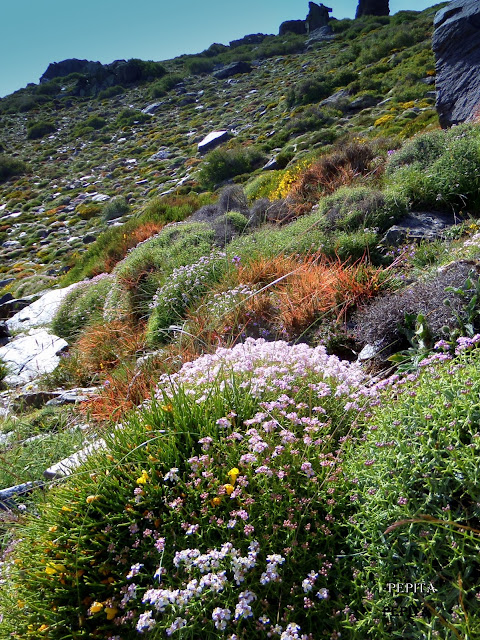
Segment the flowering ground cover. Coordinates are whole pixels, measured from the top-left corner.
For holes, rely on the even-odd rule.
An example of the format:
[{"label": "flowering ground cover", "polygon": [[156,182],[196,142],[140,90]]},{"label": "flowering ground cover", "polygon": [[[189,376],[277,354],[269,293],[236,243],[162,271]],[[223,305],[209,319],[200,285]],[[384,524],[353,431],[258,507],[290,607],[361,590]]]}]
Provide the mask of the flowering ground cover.
[{"label": "flowering ground cover", "polygon": [[[38,515],[30,516],[2,567],[2,637],[21,638],[177,638],[379,638],[403,637],[406,628],[413,638],[473,638],[478,627],[478,489],[476,459],[478,452],[478,354],[463,350],[460,359],[433,362],[406,378],[397,377],[372,385],[359,366],[328,355],[325,348],[249,339],[231,349],[221,349],[185,365],[177,374],[161,376],[155,396],[107,438],[107,449],[89,459],[77,474],[37,501]],[[388,584],[427,584],[429,592],[400,594]]]}]

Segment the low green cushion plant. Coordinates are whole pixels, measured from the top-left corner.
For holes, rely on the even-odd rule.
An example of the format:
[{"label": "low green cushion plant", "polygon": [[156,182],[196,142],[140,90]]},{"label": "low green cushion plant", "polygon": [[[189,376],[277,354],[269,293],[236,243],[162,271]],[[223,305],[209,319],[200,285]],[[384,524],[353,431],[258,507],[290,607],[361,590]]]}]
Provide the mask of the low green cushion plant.
[{"label": "low green cushion plant", "polygon": [[[352,527],[347,541],[351,546],[351,569],[355,577],[355,589],[350,604],[355,619],[351,625],[351,637],[378,639],[397,637],[429,637],[474,638],[480,633],[480,599],[478,586],[480,531],[478,526],[480,498],[478,460],[480,445],[478,430],[480,381],[479,372],[480,355],[477,349],[474,354],[433,366],[408,382],[400,380],[373,411],[363,437],[347,445],[348,473],[357,503],[356,526]],[[408,591],[406,584],[418,585]]]}]

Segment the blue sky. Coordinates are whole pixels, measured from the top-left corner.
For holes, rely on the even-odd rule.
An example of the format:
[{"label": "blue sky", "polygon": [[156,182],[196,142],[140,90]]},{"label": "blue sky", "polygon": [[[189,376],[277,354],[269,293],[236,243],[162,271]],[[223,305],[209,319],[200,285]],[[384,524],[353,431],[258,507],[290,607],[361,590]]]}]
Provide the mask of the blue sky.
[{"label": "blue sky", "polygon": [[[186,53],[198,53],[214,42],[226,43],[249,33],[277,33],[280,23],[289,19],[303,19],[308,11],[308,0],[154,0],[3,0],[0,15],[0,97],[25,86],[29,82],[37,82],[50,63],[72,58],[88,59],[108,63],[116,59],[140,58],[147,60],[162,60]],[[325,4],[333,7],[332,15],[337,18],[354,17],[357,0],[333,0]],[[390,13],[405,9],[422,10],[436,3],[430,0],[390,0]]]}]

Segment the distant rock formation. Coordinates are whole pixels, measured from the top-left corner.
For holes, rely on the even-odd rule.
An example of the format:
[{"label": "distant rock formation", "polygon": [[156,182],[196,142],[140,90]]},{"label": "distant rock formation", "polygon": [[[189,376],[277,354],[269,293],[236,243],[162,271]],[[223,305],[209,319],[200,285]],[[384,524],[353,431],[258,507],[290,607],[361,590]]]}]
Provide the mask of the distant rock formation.
[{"label": "distant rock formation", "polygon": [[359,18],[363,16],[373,15],[376,16],[388,16],[390,11],[389,8],[389,0],[359,0],[356,12],[356,18]]},{"label": "distant rock formation", "polygon": [[317,4],[313,2],[309,2],[309,12],[306,18],[306,26],[307,34],[315,30],[323,27],[328,26],[328,22],[330,17],[329,15],[332,11],[332,9],[327,7],[321,3]]},{"label": "distant rock formation", "polygon": [[291,33],[301,35],[306,34],[306,24],[305,20],[290,20],[283,22],[280,26],[279,31],[279,35],[286,35],[287,33]]},{"label": "distant rock formation", "polygon": [[101,91],[115,85],[128,85],[145,79],[145,68],[151,64],[151,68],[155,67],[156,77],[166,72],[160,64],[140,61],[136,59],[127,60],[117,60],[109,64],[105,64],[86,60],[68,59],[63,61],[51,63],[40,79],[41,84],[57,78],[65,77],[73,73],[79,73],[82,77],[78,79],[74,95],[87,96],[95,95]]},{"label": "distant rock formation", "polygon": [[480,5],[478,0],[455,0],[437,13],[434,20],[434,31],[432,45],[436,60],[436,106],[441,126],[446,127],[469,120],[478,115],[480,107],[480,84],[479,79],[480,53]]},{"label": "distant rock formation", "polygon": [[104,66],[99,62],[94,62],[86,60],[72,59],[67,59],[60,62],[55,62],[50,64],[45,72],[40,79],[40,83],[44,83],[56,78],[68,76],[73,73],[90,74],[98,72]]},{"label": "distant rock formation", "polygon": [[268,36],[259,32],[258,34],[249,34],[240,39],[237,39],[229,42],[229,46],[232,48],[236,48],[243,45],[247,45],[260,44]]},{"label": "distant rock formation", "polygon": [[283,22],[280,26],[279,35],[284,35],[288,33],[300,34],[301,35],[312,32],[320,28],[328,26],[329,14],[332,10],[321,3],[317,4],[313,2],[309,2],[309,12],[305,20],[292,20]]}]

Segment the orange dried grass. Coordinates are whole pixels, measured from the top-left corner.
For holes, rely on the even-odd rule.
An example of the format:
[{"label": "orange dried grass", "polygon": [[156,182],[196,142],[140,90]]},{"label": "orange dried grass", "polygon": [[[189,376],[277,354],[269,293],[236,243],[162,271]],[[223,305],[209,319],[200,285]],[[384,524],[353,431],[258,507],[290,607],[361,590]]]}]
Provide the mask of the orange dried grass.
[{"label": "orange dried grass", "polygon": [[265,288],[247,301],[244,306],[243,319],[246,325],[249,321],[249,316],[271,325],[273,329],[290,338],[304,332],[323,315],[333,313],[337,322],[344,320],[349,310],[359,303],[376,295],[380,289],[385,278],[382,269],[374,269],[361,260],[354,264],[343,263],[338,259],[333,261],[317,254],[300,260],[293,257],[278,256],[270,260],[263,258],[239,270],[239,278],[244,283],[265,283]]},{"label": "orange dried grass", "polygon": [[133,326],[129,323],[122,321],[115,321],[107,323],[99,324],[88,328],[77,341],[75,347],[81,366],[89,372],[93,374],[97,372],[106,372],[125,360],[132,357],[143,348],[145,342],[144,335],[144,329],[140,326]]},{"label": "orange dried grass", "polygon": [[164,373],[172,373],[179,370],[184,363],[192,360],[200,354],[184,345],[174,343],[168,346],[157,356],[153,356],[140,367],[134,362],[124,364],[107,375],[100,395],[82,404],[82,409],[92,419],[101,423],[120,420],[127,413],[151,397],[156,386],[160,375]]}]

